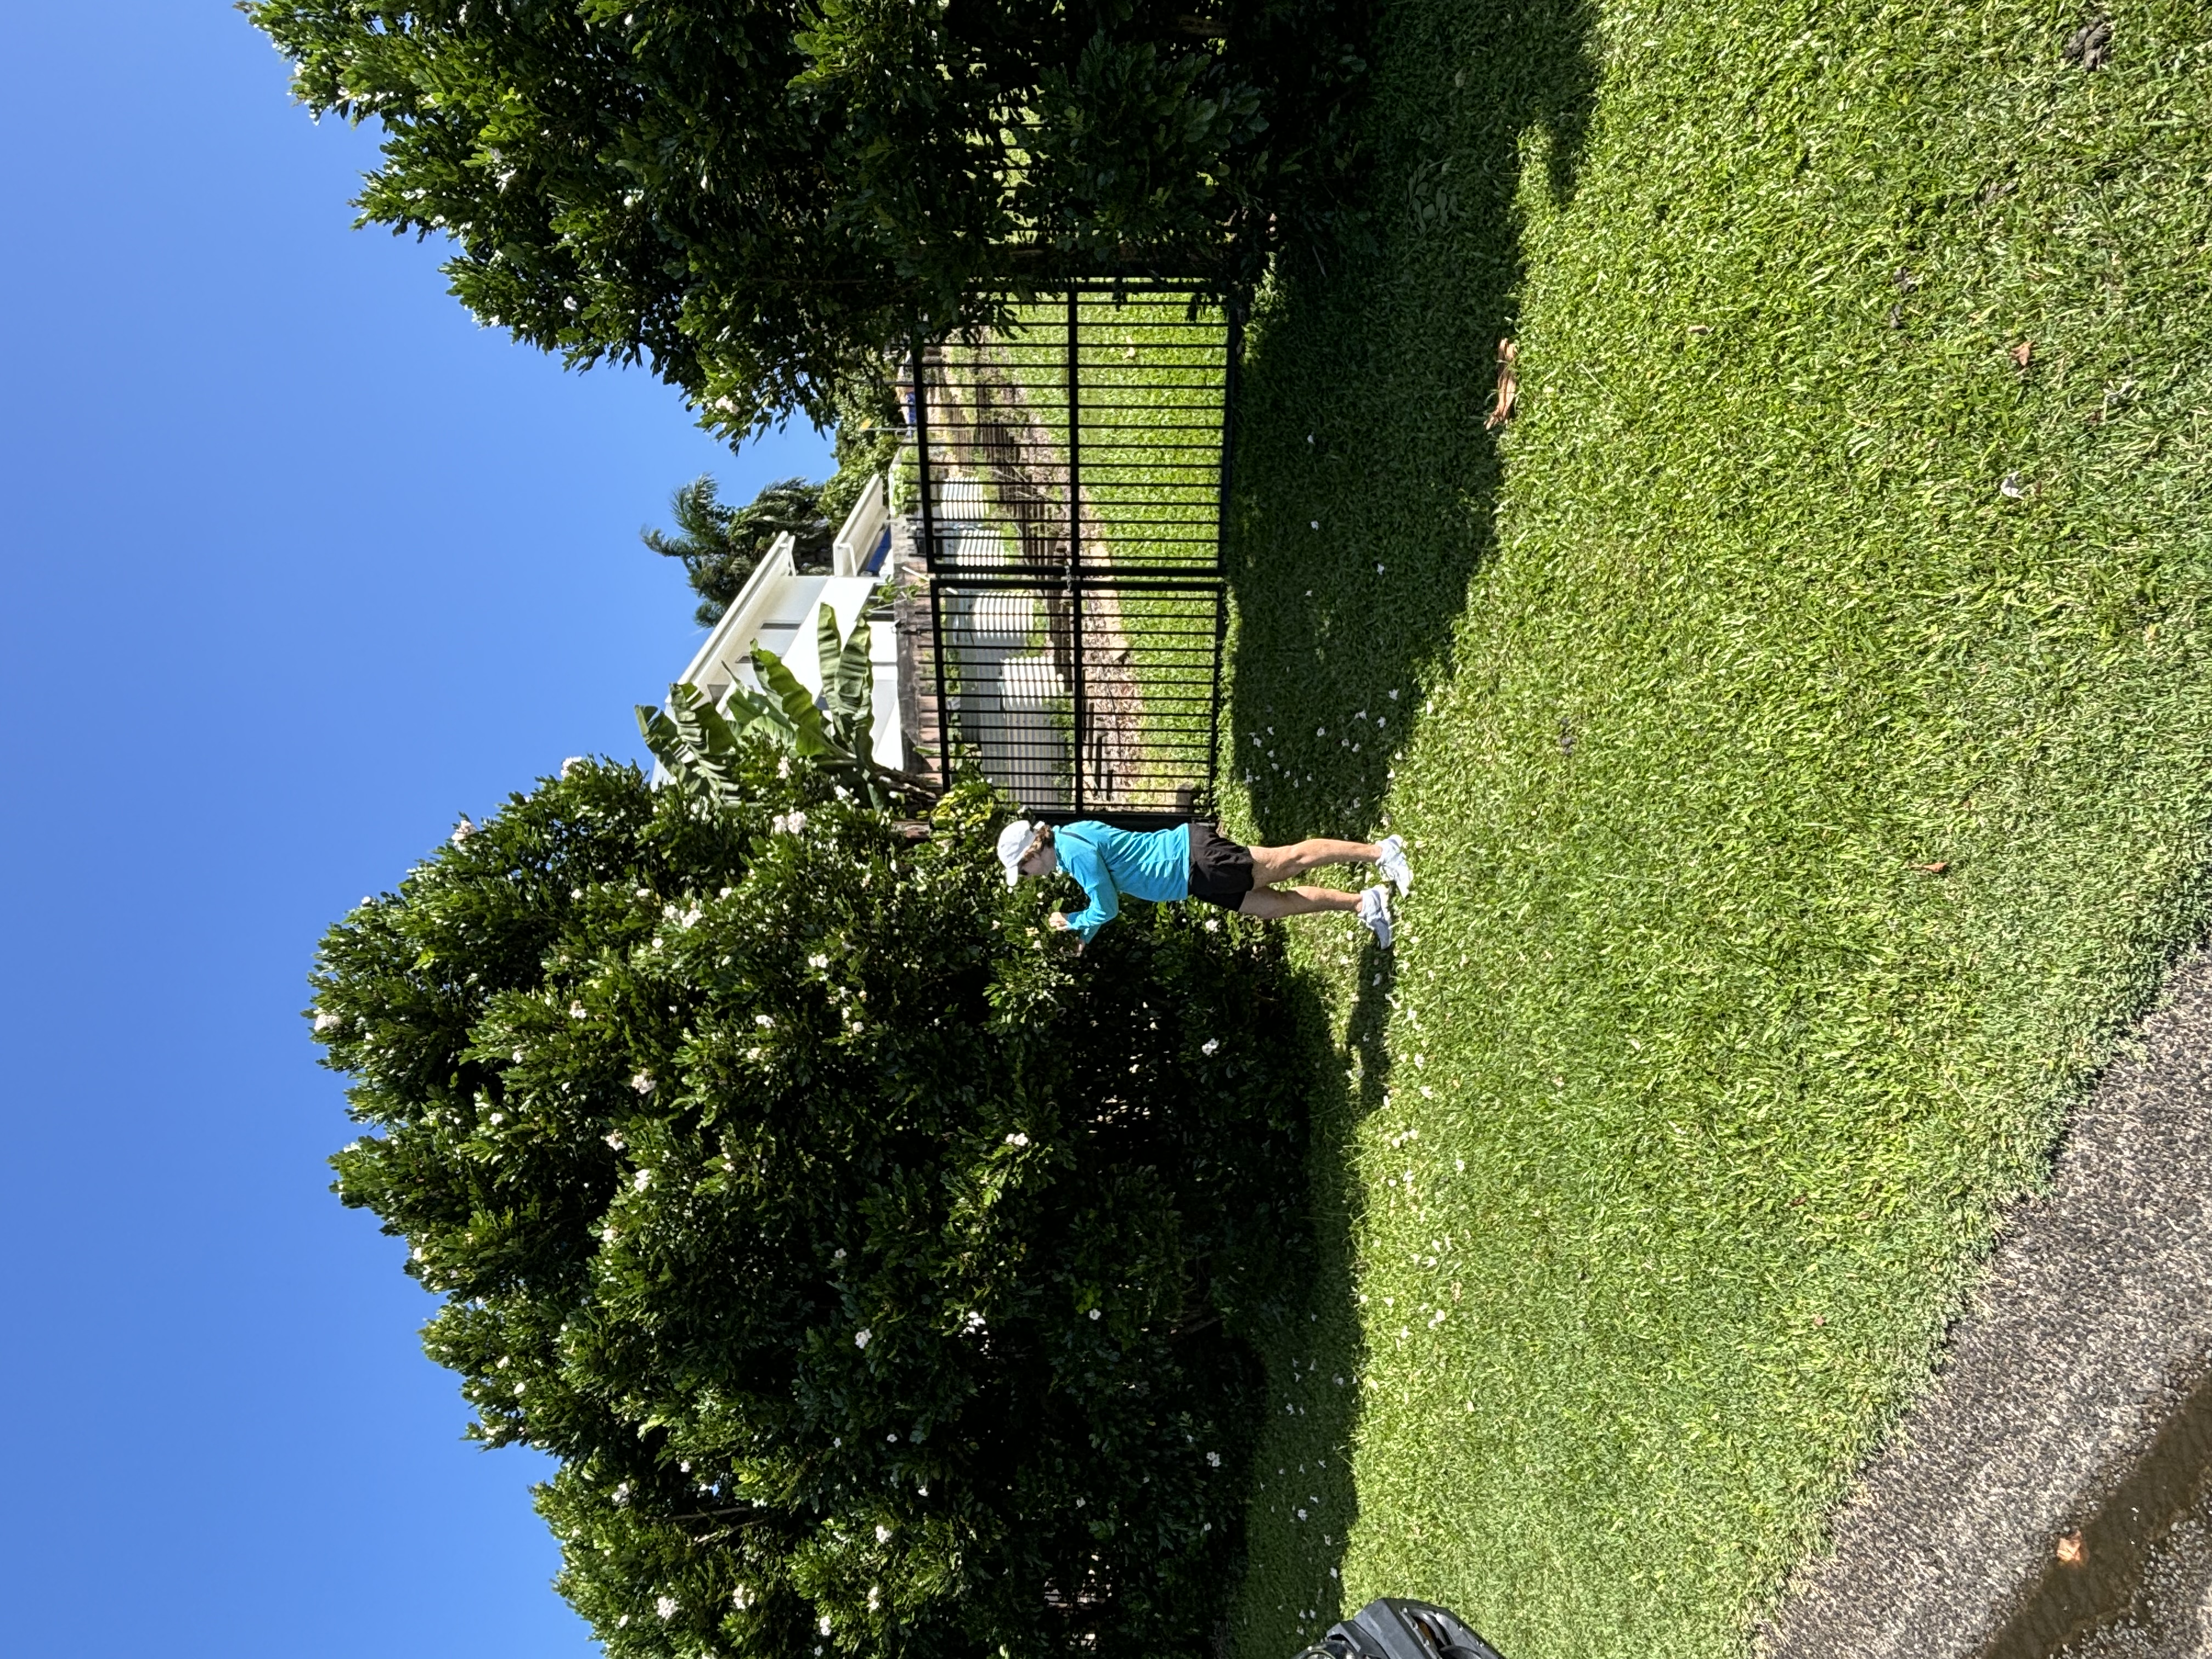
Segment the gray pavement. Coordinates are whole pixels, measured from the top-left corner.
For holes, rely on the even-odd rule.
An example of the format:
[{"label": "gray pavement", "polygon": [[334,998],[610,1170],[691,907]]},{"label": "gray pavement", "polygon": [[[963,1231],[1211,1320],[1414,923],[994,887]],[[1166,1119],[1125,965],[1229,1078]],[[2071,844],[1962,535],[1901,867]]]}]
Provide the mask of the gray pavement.
[{"label": "gray pavement", "polygon": [[2184,960],[2130,1052],[2114,1064],[2070,1126],[2049,1189],[2019,1206],[1967,1310],[1951,1332],[1944,1368],[1869,1467],[1833,1526],[1833,1550],[1809,1565],[1757,1642],[1772,1659],[2212,1659],[2212,957]]}]

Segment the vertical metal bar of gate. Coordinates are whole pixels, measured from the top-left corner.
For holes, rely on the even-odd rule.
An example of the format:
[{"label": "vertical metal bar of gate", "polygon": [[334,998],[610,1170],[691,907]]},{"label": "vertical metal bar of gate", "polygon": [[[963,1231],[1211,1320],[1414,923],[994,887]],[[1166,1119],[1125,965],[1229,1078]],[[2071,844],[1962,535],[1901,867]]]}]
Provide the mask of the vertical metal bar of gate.
[{"label": "vertical metal bar of gate", "polygon": [[1217,795],[1220,742],[1221,682],[1227,624],[1226,553],[1232,480],[1232,450],[1240,374],[1243,318],[1240,306],[1231,298],[1224,300],[1225,351],[1218,459],[1215,566],[1215,634],[1210,703],[1206,792],[1209,811]]},{"label": "vertical metal bar of gate", "polygon": [[946,678],[940,590],[935,578],[938,554],[934,522],[934,484],[931,475],[926,344],[919,331],[914,336],[913,359],[918,479],[921,494],[924,568],[930,583],[930,611],[939,744],[938,766],[939,787],[949,787],[951,781],[950,730],[951,710]]},{"label": "vertical metal bar of gate", "polygon": [[1067,579],[1070,599],[1073,712],[1073,808],[1079,817],[1085,810],[1084,750],[1088,728],[1085,668],[1085,644],[1081,562],[1080,412],[1079,394],[1080,289],[1070,286],[1066,317],[1068,539]]}]

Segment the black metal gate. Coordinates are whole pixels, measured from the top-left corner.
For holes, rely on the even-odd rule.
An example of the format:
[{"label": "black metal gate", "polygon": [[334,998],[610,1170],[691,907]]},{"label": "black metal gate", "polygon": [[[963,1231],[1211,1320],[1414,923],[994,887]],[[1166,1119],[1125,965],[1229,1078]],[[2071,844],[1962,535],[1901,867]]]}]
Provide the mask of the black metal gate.
[{"label": "black metal gate", "polygon": [[917,345],[910,385],[916,551],[927,582],[927,702],[915,712],[944,757],[964,749],[1034,817],[1173,820],[1209,811],[1215,787],[1225,609],[1221,541],[1240,338],[1236,314],[1191,289],[1128,283],[1067,288],[1011,305],[1007,322],[988,332]]}]

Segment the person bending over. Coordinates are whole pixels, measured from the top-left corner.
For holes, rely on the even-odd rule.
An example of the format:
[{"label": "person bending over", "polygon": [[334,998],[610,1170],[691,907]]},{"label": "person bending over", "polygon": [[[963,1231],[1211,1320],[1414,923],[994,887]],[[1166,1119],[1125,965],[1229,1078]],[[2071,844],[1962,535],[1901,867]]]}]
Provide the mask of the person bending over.
[{"label": "person bending over", "polygon": [[1312,912],[1353,910],[1386,951],[1393,941],[1388,886],[1378,883],[1357,894],[1312,886],[1278,885],[1322,865],[1349,862],[1371,864],[1402,893],[1409,891],[1413,876],[1401,838],[1395,834],[1376,843],[1315,837],[1285,847],[1247,847],[1221,836],[1210,824],[1196,823],[1152,832],[1129,831],[1086,819],[1054,827],[1018,818],[1001,830],[996,848],[1010,889],[1024,877],[1043,877],[1062,869],[1082,887],[1091,902],[1074,915],[1055,911],[1048,925],[1077,933],[1085,945],[1117,914],[1122,896],[1156,901],[1199,899],[1258,919],[1274,919]]}]

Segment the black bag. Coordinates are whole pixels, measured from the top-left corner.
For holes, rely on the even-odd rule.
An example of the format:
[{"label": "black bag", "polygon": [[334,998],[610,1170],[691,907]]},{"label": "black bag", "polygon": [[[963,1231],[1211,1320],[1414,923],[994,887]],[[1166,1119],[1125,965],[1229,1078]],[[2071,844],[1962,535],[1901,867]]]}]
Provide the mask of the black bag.
[{"label": "black bag", "polygon": [[1501,1656],[1455,1614],[1432,1604],[1400,1598],[1380,1598],[1370,1603],[1348,1620],[1334,1625],[1316,1644],[1304,1650],[1297,1659],[1501,1659]]}]

